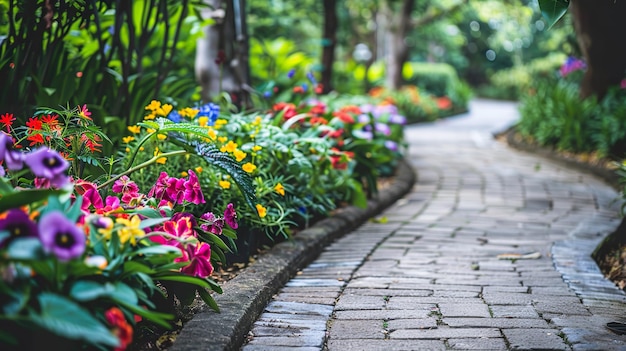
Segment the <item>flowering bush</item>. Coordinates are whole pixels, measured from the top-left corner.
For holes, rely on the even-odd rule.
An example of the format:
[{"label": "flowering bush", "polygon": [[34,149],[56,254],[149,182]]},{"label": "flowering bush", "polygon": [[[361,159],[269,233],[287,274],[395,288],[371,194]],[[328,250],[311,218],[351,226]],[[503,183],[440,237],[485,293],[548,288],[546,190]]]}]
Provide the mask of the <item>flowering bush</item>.
[{"label": "flowering bush", "polygon": [[[218,235],[225,233],[235,237],[234,230],[238,227],[236,210],[232,203],[225,205],[221,214],[194,207],[207,204],[197,175],[191,168],[184,177],[172,176],[163,171],[149,189],[139,187],[128,175],[157,162],[156,156],[140,165],[135,165],[99,184],[76,177],[77,171],[65,157],[72,154],[71,141],[79,139],[85,148],[91,139],[74,138],[87,133],[74,133],[57,124],[38,125],[31,118],[26,133],[29,137],[40,132],[44,141],[54,145],[54,136],[67,136],[69,143],[60,142],[68,147],[70,152],[62,154],[38,142],[27,146],[22,144],[27,138],[19,138],[0,132],[0,264],[0,343],[3,349],[36,349],[46,347],[74,349],[89,345],[99,348],[122,350],[130,343],[137,322],[168,327],[176,317],[174,303],[185,306],[198,295],[213,309],[218,310],[210,291],[221,292],[221,288],[210,278],[215,263],[222,261],[229,248]],[[8,131],[17,133],[21,129],[12,125],[14,117],[3,115],[1,122]],[[176,155],[188,152],[180,149]],[[42,337],[32,338],[33,333]]]}]

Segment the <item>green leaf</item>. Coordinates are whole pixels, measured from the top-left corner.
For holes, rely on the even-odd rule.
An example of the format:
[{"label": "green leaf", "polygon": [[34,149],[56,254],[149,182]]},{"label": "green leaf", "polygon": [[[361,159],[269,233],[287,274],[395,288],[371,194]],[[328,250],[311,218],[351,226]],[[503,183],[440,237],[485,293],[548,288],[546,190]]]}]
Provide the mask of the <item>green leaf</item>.
[{"label": "green leaf", "polygon": [[197,289],[198,292],[203,301],[212,309],[216,312],[220,313],[219,307],[214,299],[210,293],[204,289]]},{"label": "green leaf", "polygon": [[201,288],[211,288],[210,284],[204,279],[192,276],[189,276],[181,273],[176,275],[171,274],[160,276],[153,277],[154,279],[159,280],[169,281],[173,281],[190,284],[195,285]]},{"label": "green leaf", "polygon": [[6,258],[14,260],[37,260],[42,257],[41,244],[40,240],[35,237],[27,237],[23,238],[20,238],[13,241],[9,244],[6,254]]},{"label": "green leaf", "polygon": [[162,217],[158,218],[151,218],[143,219],[140,224],[139,228],[143,229],[157,225],[169,220],[169,218],[165,217]]},{"label": "green leaf", "polygon": [[38,299],[41,310],[41,316],[31,312],[32,321],[39,326],[48,330],[54,334],[70,339],[83,340],[91,344],[97,344],[114,347],[119,346],[119,340],[100,322],[85,309],[71,300],[55,294],[44,292],[40,294]]},{"label": "green leaf", "polygon": [[83,280],[75,283],[70,290],[70,297],[76,300],[81,301],[89,301],[97,299],[97,298],[110,296],[115,289],[113,285],[109,283],[105,284],[101,284],[97,282],[87,280]]},{"label": "green leaf", "polygon": [[542,15],[548,24],[548,28],[551,28],[567,11],[569,4],[569,0],[538,0],[539,6],[541,10]]},{"label": "green leaf", "polygon": [[49,196],[62,194],[62,190],[48,189],[30,189],[28,190],[22,190],[18,192],[13,193],[4,195],[0,200],[0,212],[3,212],[13,208],[17,208],[26,205],[31,204],[35,202],[42,201],[48,198]]}]

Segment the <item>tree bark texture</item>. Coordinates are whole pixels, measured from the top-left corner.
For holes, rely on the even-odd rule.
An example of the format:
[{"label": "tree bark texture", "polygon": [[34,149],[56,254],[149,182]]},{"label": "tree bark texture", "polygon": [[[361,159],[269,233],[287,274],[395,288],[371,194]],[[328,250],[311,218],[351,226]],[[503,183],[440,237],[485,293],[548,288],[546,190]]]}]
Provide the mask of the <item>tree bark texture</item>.
[{"label": "tree bark texture", "polygon": [[610,86],[619,85],[621,80],[626,76],[626,46],[623,41],[626,36],[626,0],[571,0],[571,11],[577,38],[581,51],[587,64],[587,68],[581,86],[580,94],[583,99],[595,94],[599,99],[603,98]]},{"label": "tree bark texture", "polygon": [[411,14],[415,5],[415,0],[403,0],[401,9],[396,20],[392,9],[388,7],[385,9],[389,11],[389,16],[387,22],[388,26],[386,31],[389,36],[389,50],[386,61],[386,86],[390,89],[399,89],[403,82],[402,71],[404,63],[408,60],[409,50],[405,40],[412,28]]},{"label": "tree bark texture", "polygon": [[336,0],[324,0],[323,3],[325,15],[324,18],[324,29],[322,41],[323,50],[322,53],[322,70],[321,83],[323,87],[322,93],[326,94],[332,90],[332,77],[336,40],[336,35],[338,24],[336,5]]}]

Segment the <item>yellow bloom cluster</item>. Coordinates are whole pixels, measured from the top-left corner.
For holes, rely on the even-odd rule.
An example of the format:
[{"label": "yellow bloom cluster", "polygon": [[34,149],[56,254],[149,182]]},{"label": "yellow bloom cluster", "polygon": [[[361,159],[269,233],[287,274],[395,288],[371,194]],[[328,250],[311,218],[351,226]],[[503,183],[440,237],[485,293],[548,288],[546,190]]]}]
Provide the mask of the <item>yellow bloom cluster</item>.
[{"label": "yellow bloom cluster", "polygon": [[285,196],[285,190],[284,186],[280,183],[276,183],[278,184],[274,187],[274,191],[282,196]]},{"label": "yellow bloom cluster", "polygon": [[198,111],[200,110],[187,107],[180,110],[178,110],[179,114],[183,117],[188,117],[186,118],[192,119],[200,112]]},{"label": "yellow bloom cluster", "polygon": [[151,120],[157,117],[165,117],[172,111],[173,107],[171,104],[161,104],[161,102],[156,100],[152,100],[150,104],[145,107],[145,111],[146,110],[150,111],[149,114],[144,117],[145,120]]}]

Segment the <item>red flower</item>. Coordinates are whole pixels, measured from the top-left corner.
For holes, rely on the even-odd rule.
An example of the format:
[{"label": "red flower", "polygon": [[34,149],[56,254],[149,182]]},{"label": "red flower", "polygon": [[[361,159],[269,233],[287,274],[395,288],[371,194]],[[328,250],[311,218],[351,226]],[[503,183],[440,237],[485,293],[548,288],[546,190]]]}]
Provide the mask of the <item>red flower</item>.
[{"label": "red flower", "polygon": [[33,130],[41,130],[42,128],[42,121],[35,117],[31,117],[26,123],[26,126],[32,129]]},{"label": "red flower", "polygon": [[341,111],[334,112],[333,115],[334,116],[341,120],[342,122],[351,124],[355,123],[354,117],[350,114],[344,111],[340,110]]},{"label": "red flower", "polygon": [[323,92],[323,86],[320,82],[319,85],[318,83],[314,90],[316,94],[322,94]]},{"label": "red flower", "polygon": [[10,129],[10,128],[15,120],[14,115],[9,113],[4,113],[6,114],[0,115],[0,123],[1,123],[6,127],[7,133]]},{"label": "red flower", "polygon": [[50,125],[48,126],[53,126],[58,124],[58,115],[44,115],[41,117],[41,121],[45,124]]},{"label": "red flower", "polygon": [[293,93],[299,94],[303,94],[305,92],[303,87],[301,86],[297,86],[293,88]]},{"label": "red flower", "polygon": [[276,103],[273,107],[273,111],[277,112],[282,111],[284,111],[283,118],[286,120],[290,118],[291,118],[297,114],[295,105],[291,103],[279,102],[280,103]]},{"label": "red flower", "polygon": [[357,114],[361,114],[362,112],[358,106],[352,105],[348,105],[346,106],[345,106],[339,110],[341,112]]},{"label": "red flower", "polygon": [[326,111],[326,105],[323,103],[320,102],[313,106],[309,112],[312,114],[317,115],[321,115],[325,113]]},{"label": "red flower", "polygon": [[34,134],[29,136],[25,139],[31,142],[29,145],[30,146],[31,146],[44,143],[44,140],[42,134]]},{"label": "red flower", "polygon": [[113,307],[105,312],[105,318],[111,327],[113,327],[113,332],[118,338],[120,342],[120,346],[114,349],[116,351],[121,351],[125,350],[128,345],[132,342],[133,331],[132,327],[126,320],[123,313],[118,307]]},{"label": "red flower", "polygon": [[442,110],[446,110],[452,107],[452,103],[450,99],[449,98],[444,96],[444,97],[437,98],[437,104],[438,108]]},{"label": "red flower", "polygon": [[312,124],[310,125],[326,124],[328,123],[326,119],[321,117],[312,117],[309,122]]}]

